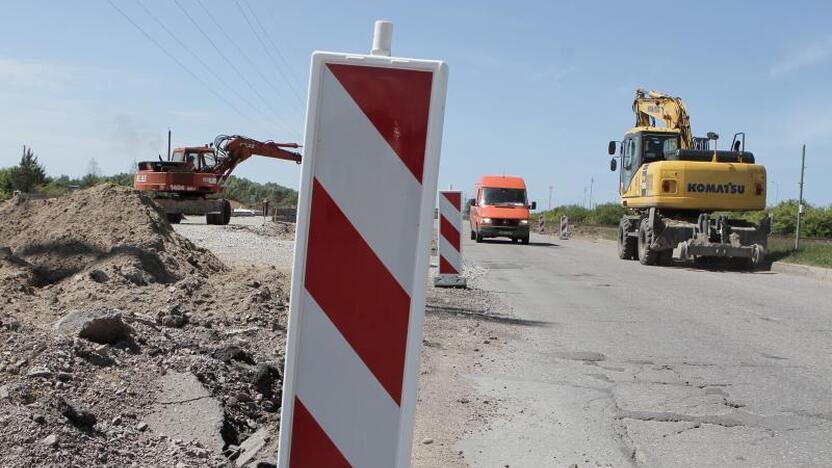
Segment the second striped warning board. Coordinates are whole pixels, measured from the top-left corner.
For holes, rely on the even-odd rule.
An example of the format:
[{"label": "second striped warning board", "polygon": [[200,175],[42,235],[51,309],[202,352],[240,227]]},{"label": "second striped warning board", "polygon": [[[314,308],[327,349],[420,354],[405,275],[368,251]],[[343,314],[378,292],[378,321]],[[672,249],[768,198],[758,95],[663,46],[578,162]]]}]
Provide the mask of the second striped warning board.
[{"label": "second striped warning board", "polygon": [[437,244],[438,248],[438,273],[434,278],[434,285],[438,287],[466,287],[466,280],[462,275],[463,269],[461,252],[462,242],[462,191],[439,191],[438,203],[439,207],[439,224]]}]

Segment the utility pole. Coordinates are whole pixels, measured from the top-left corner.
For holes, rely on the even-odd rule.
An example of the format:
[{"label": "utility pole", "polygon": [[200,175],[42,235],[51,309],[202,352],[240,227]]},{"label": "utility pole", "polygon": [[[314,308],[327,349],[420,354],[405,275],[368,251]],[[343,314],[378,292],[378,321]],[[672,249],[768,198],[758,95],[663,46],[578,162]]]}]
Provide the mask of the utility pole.
[{"label": "utility pole", "polygon": [[549,189],[548,210],[550,211],[552,208],[552,194],[553,186],[551,185],[550,184]]},{"label": "utility pole", "polygon": [[585,209],[587,206],[587,188],[585,185],[583,195],[583,205]]},{"label": "utility pole", "polygon": [[802,150],[801,171],[799,197],[799,203],[798,208],[795,238],[795,250],[799,250],[800,244],[800,234],[801,216],[804,210],[803,203],[804,176],[805,168],[805,157],[806,147],[804,143]]},{"label": "utility pole", "polygon": [[167,159],[170,160],[171,152],[171,131],[169,128],[168,132],[167,149]]},{"label": "utility pole", "polygon": [[592,210],[593,198],[593,191],[594,181],[594,177],[592,177],[591,180],[589,195],[589,209]]}]

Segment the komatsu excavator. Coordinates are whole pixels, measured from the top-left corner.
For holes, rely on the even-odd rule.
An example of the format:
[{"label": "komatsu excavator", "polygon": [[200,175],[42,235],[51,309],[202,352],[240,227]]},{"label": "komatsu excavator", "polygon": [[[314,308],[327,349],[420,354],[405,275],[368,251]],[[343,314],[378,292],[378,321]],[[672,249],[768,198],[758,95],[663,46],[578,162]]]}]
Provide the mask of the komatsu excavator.
[{"label": "komatsu excavator", "polygon": [[632,106],[636,117],[636,126],[628,131],[621,141],[610,141],[608,151],[614,157],[610,164],[611,171],[616,171],[620,159],[620,178],[619,189],[621,204],[630,210],[619,222],[618,253],[621,259],[637,259],[644,265],[666,264],[674,260],[694,260],[711,257],[724,257],[753,268],[764,262],[772,219],[768,216],[759,224],[726,216],[724,212],[763,210],[766,204],[766,170],[762,165],[756,164],[752,153],[745,151],[745,133],[736,133],[728,150],[717,150],[718,135],[710,131],[705,138],[693,137],[687,108],[681,98],[653,91],[648,93],[638,89]]},{"label": "komatsu excavator", "polygon": [[219,135],[211,145],[177,148],[171,154],[168,160],[148,161],[139,162],[137,172],[134,177],[134,188],[153,193],[153,198],[165,211],[169,222],[178,223],[187,215],[206,215],[207,224],[228,224],[231,216],[231,206],[229,200],[214,197],[222,192],[222,185],[240,163],[254,155],[292,161],[300,164],[302,156],[298,153],[290,150],[299,148],[299,144],[289,143],[263,142],[237,135],[231,136]]}]

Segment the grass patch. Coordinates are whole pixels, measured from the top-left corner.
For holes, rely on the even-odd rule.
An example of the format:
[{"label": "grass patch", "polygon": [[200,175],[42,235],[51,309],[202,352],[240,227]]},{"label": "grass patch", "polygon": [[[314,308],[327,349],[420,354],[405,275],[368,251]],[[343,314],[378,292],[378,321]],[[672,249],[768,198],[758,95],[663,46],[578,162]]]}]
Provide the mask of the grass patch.
[{"label": "grass patch", "polygon": [[777,261],[815,266],[832,268],[832,241],[806,240],[801,240],[801,249],[798,251],[794,251],[794,239],[785,237],[769,237],[769,252],[768,256],[771,261]]}]

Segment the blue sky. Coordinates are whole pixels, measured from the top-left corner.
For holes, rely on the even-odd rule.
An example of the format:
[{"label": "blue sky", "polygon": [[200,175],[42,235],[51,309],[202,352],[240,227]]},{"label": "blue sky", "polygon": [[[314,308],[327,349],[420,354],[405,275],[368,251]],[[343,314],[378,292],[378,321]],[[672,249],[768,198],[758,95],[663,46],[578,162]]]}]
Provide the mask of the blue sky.
[{"label": "blue sky", "polygon": [[[4,26],[0,31],[0,167],[16,164],[23,144],[32,146],[51,174],[83,175],[94,157],[104,174],[126,171],[134,160],[152,159],[165,151],[167,128],[174,130],[174,145],[207,143],[220,133],[240,133],[263,139],[301,141],[309,55],[314,50],[368,52],[374,19],[394,21],[394,55],[445,60],[451,66],[439,184],[469,190],[478,176],[489,172],[526,176],[532,198],[545,208],[551,184],[556,203],[581,203],[593,177],[595,202],[616,200],[616,176],[608,171],[607,140],[620,138],[634,120],[630,107],[635,88],[653,88],[681,96],[687,101],[696,136],[714,130],[729,140],[734,131],[746,131],[748,147],[769,170],[769,199],[797,198],[800,146],[807,144],[806,198],[820,204],[832,204],[832,2],[699,2],[638,9],[626,2],[490,2],[486,1],[348,2],[238,0],[182,0],[174,1],[116,0],[112,1],[198,78],[183,70],[105,1],[3,1]],[[284,162],[260,159],[247,162],[237,170],[240,176],[297,187],[298,167]],[[202,27],[223,55],[190,22],[183,9]],[[240,9],[255,27],[264,26],[259,36],[253,33]],[[177,38],[172,38],[153,16]]]}]

